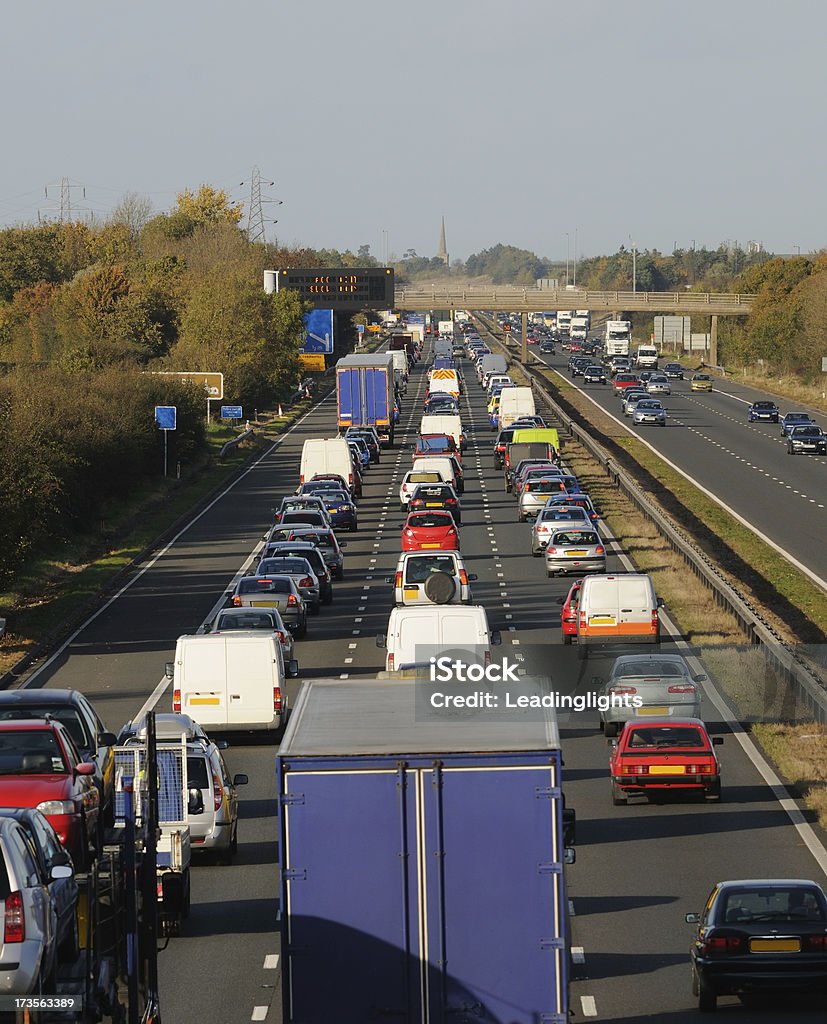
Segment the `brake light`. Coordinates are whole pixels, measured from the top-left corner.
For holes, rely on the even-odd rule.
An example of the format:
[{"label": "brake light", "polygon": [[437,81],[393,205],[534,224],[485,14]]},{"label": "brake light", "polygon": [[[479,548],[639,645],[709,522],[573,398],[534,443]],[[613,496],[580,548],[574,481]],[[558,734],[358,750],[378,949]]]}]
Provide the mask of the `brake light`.
[{"label": "brake light", "polygon": [[395,659],[393,654],[389,654],[387,659],[388,669],[390,671],[394,671]]},{"label": "brake light", "polygon": [[649,771],[648,765],[622,765],[621,774],[626,775],[648,775]]},{"label": "brake light", "polygon": [[600,555],[605,554],[605,549],[602,545],[598,545],[595,550],[595,554],[596,554]]},{"label": "brake light", "polygon": [[487,666],[490,664],[491,658],[490,650],[485,650],[484,655],[484,665]]},{"label": "brake light", "polygon": [[294,607],[298,604],[298,600],[296,596],[292,594],[289,594],[287,602],[287,606]]},{"label": "brake light", "polygon": [[827,947],[827,935],[812,935],[807,938],[807,945],[811,948],[823,950]]},{"label": "brake light", "polygon": [[273,697],[274,705],[273,703],[274,713],[280,714],[282,710],[282,697],[281,688],[277,686],[273,691]]},{"label": "brake light", "polygon": [[703,942],[701,947],[703,953],[718,952],[735,952],[740,950],[742,946],[742,940],[738,937],[732,935],[727,937],[712,937],[707,939]]},{"label": "brake light", "polygon": [[609,693],[624,694],[636,694],[637,692],[636,687],[625,685],[616,685],[611,687],[610,688]]},{"label": "brake light", "polygon": [[5,897],[4,943],[19,943],[25,941],[26,937],[25,920],[25,912],[21,891],[14,891]]},{"label": "brake light", "polygon": [[653,629],[657,629],[659,623],[658,610],[657,608],[653,608],[651,616],[651,622]]},{"label": "brake light", "polygon": [[285,636],[283,631],[279,630],[275,632],[280,644],[285,644]]},{"label": "brake light", "polygon": [[300,486],[304,484],[305,482],[305,477],[303,473],[301,474],[300,475]]},{"label": "brake light", "polygon": [[220,810],[223,802],[223,798],[224,794],[220,779],[214,768],[211,768],[213,783],[214,809],[216,812]]},{"label": "brake light", "polygon": [[173,711],[176,713],[181,713],[181,689],[173,689]]},{"label": "brake light", "polygon": [[695,693],[696,689],[694,685],[690,684],[676,684],[668,687],[668,693]]},{"label": "brake light", "polygon": [[397,588],[401,588],[403,584],[403,572],[398,570],[395,574],[395,581],[394,586]]},{"label": "brake light", "polygon": [[459,578],[461,586],[466,586],[468,583],[467,573],[465,569],[461,569],[459,572]]},{"label": "brake light", "polygon": [[303,577],[299,582],[299,587],[308,587],[312,586],[312,579],[309,577]]},{"label": "brake light", "polygon": [[241,597],[237,595],[235,595],[232,600],[233,607],[237,607],[241,606]]},{"label": "brake light", "polygon": [[[552,554],[558,553],[556,547],[552,546],[547,546],[546,548],[546,552]],[[549,532],[547,531],[542,531],[545,532]]]}]

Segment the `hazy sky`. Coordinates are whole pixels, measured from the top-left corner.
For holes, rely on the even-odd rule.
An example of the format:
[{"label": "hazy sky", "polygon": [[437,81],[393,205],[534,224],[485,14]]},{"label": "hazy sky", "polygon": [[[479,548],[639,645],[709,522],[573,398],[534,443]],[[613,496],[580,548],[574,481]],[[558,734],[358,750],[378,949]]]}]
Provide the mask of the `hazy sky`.
[{"label": "hazy sky", "polygon": [[60,180],[68,177],[74,207],[104,217],[127,190],[149,197],[157,211],[171,208],[176,192],[207,182],[243,200],[254,164],[275,184],[264,191],[284,204],[266,207],[269,240],[343,249],[369,244],[372,252],[436,254],[441,215],[445,216],[449,252],[459,259],[501,241],[564,260],[567,246],[584,254],[611,252],[633,239],[640,249],[758,240],[774,252],[809,251],[827,245],[827,135],[825,131],[827,5],[819,0],[695,0],[679,4],[673,0],[278,0],[178,0],[16,1],[3,4],[0,62],[5,141],[0,169],[0,225],[27,223],[59,212]]}]

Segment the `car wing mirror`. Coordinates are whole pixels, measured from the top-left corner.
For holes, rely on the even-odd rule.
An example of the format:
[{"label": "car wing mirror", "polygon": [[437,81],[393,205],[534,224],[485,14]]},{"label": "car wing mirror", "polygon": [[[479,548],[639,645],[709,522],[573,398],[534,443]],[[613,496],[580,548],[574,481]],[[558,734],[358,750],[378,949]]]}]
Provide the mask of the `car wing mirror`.
[{"label": "car wing mirror", "polygon": [[99,733],[98,742],[98,747],[110,747],[117,744],[117,738],[114,733],[106,731]]},{"label": "car wing mirror", "polygon": [[569,865],[573,865],[576,861],[576,850],[572,847],[565,847],[564,850],[564,864]]},{"label": "car wing mirror", "polygon": [[339,541],[339,546],[342,550],[343,549],[347,547],[347,542],[345,541],[341,541],[340,543]]},{"label": "car wing mirror", "polygon": [[233,776],[233,786],[237,787],[240,786],[247,785],[249,781],[247,774],[243,773],[239,773]]},{"label": "car wing mirror", "polygon": [[172,679],[174,675],[174,662],[165,662],[164,675],[166,679]]},{"label": "car wing mirror", "polygon": [[382,649],[386,648],[387,638],[385,634],[378,634],[375,639],[376,647]]},{"label": "car wing mirror", "polygon": [[685,922],[689,924],[700,924],[700,914],[695,912],[685,914]]},{"label": "car wing mirror", "polygon": [[287,662],[286,671],[288,678],[296,678],[299,674],[299,669],[298,660],[292,659]]},{"label": "car wing mirror", "polygon": [[225,750],[229,749],[229,742],[225,739],[215,740],[215,745],[217,749],[221,750]]},{"label": "car wing mirror", "polygon": [[56,864],[51,868],[50,875],[52,880],[64,879],[71,878],[74,873],[72,867],[67,864]]},{"label": "car wing mirror", "polygon": [[692,678],[694,682],[702,682],[708,679],[706,674],[703,673],[693,674]]},{"label": "car wing mirror", "polygon": [[474,573],[467,574],[467,576],[468,582],[474,582],[478,580],[478,574]]},{"label": "car wing mirror", "polygon": [[665,603],[663,599],[663,598],[658,597],[660,598],[657,598],[657,606],[659,609],[665,607]]},{"label": "car wing mirror", "polygon": [[498,646],[502,644],[502,639],[501,634],[499,630],[493,630],[490,635],[490,643],[494,646]]}]

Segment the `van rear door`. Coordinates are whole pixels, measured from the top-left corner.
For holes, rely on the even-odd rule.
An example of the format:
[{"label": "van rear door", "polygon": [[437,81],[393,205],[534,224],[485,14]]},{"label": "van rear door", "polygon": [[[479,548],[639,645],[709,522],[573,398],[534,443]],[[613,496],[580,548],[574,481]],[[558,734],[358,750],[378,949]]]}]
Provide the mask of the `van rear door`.
[{"label": "van rear door", "polygon": [[211,726],[227,726],[226,665],[224,653],[225,638],[221,636],[211,637],[198,637],[184,638],[180,643],[180,666],[176,666],[180,673],[181,711],[189,715],[207,728]]},{"label": "van rear door", "polygon": [[279,686],[281,677],[278,671],[278,644],[271,636],[241,637],[226,636],[227,724],[231,727],[239,725],[249,726],[273,724],[274,718],[274,687]]},{"label": "van rear door", "polygon": [[619,633],[623,634],[644,635],[651,631],[652,617],[652,600],[648,577],[642,576],[630,576],[620,579],[617,593],[618,597],[618,613]]}]

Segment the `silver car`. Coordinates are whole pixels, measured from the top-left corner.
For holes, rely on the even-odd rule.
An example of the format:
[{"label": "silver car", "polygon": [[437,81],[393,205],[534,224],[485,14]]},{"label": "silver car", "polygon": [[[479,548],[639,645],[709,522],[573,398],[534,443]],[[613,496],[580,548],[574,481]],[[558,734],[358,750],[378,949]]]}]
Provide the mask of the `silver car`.
[{"label": "silver car", "polygon": [[534,477],[527,480],[521,491],[518,504],[518,520],[522,522],[530,518],[534,519],[545,508],[547,499],[553,495],[559,495],[565,491],[565,487],[559,476],[548,476]]},{"label": "silver car", "polygon": [[276,633],[280,642],[285,663],[294,660],[294,641],[291,632],[285,625],[277,609],[273,608],[250,608],[239,607],[221,609],[213,620],[204,626],[204,633],[216,633],[244,631],[265,632]]},{"label": "silver car", "polygon": [[274,575],[262,576],[243,576],[238,582],[234,591],[229,594],[231,607],[276,608],[285,624],[299,640],[307,634],[307,614],[305,602],[291,576]]},{"label": "silver car", "polygon": [[260,561],[255,574],[260,576],[265,575],[275,575],[292,577],[304,600],[314,615],[319,613],[321,602],[321,588],[319,579],[316,575],[308,559],[302,556],[281,555],[265,558]]},{"label": "silver car", "polygon": [[632,418],[633,424],[638,425],[651,423],[662,426],[666,426],[667,413],[661,402],[655,399],[641,399],[636,406]]},{"label": "silver car", "polygon": [[606,551],[604,543],[593,527],[587,529],[575,528],[558,528],[550,534],[544,553],[546,573],[549,578],[559,574],[575,573],[579,575],[590,572],[604,573],[606,569]]},{"label": "silver car", "polygon": [[404,552],[400,555],[394,577],[386,579],[394,584],[394,600],[396,605],[410,605],[459,603],[472,604],[471,583],[477,579],[477,575],[467,573],[462,556],[458,551],[441,551],[424,551]]},{"label": "silver car", "polygon": [[547,506],[539,512],[533,524],[532,531],[531,545],[532,555],[536,557],[543,553],[552,534],[559,529],[571,528],[594,529],[587,509],[577,506]]},{"label": "silver car", "polygon": [[[22,825],[12,817],[0,817],[0,915],[5,922],[3,941],[0,945],[0,994],[26,995],[39,990],[52,994],[57,989],[54,979],[57,963],[58,925],[56,908],[50,897],[48,886]],[[72,877],[74,871],[68,864],[52,866],[49,873],[52,879]]]},{"label": "silver car", "polygon": [[635,719],[656,717],[701,718],[701,692],[697,684],[707,679],[705,674],[692,674],[684,658],[679,655],[661,654],[632,654],[616,658],[607,681],[595,676],[592,681],[606,697],[613,695],[639,697],[642,702],[640,707],[617,707],[601,711],[601,727],[607,737],[616,736],[623,722]]},{"label": "silver car", "polygon": [[663,374],[658,374],[651,377],[647,383],[646,388],[648,394],[660,394],[671,395],[671,386],[667,377]]},{"label": "silver car", "polygon": [[648,399],[648,394],[645,390],[631,389],[621,397],[621,401],[622,409],[625,416],[630,417],[633,415],[637,404],[640,400]]}]

